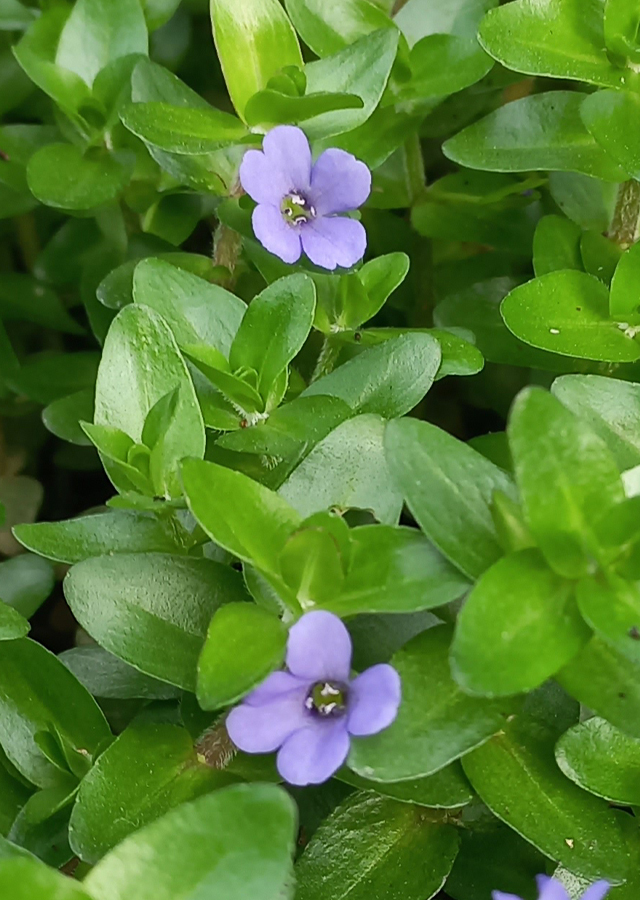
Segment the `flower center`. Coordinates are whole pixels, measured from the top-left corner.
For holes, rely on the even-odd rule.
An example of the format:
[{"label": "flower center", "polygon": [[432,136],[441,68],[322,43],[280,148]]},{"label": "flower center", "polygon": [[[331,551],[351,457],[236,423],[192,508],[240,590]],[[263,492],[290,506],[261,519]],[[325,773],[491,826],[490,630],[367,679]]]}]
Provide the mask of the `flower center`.
[{"label": "flower center", "polygon": [[281,205],[281,210],[283,217],[287,223],[293,226],[301,225],[315,218],[316,214],[315,208],[311,205],[305,197],[297,193],[291,193],[284,198]]},{"label": "flower center", "polygon": [[336,718],[342,716],[346,711],[348,689],[346,685],[340,682],[322,681],[313,685],[305,702],[306,708],[315,714],[325,718]]}]

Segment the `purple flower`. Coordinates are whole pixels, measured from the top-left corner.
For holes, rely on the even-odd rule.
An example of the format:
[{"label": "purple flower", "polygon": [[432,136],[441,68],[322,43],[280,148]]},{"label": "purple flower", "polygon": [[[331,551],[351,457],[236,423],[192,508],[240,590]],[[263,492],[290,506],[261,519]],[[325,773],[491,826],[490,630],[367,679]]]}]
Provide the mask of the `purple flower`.
[{"label": "purple flower", "polygon": [[352,647],[350,637],[344,623],[332,613],[320,610],[307,613],[289,630],[286,663],[288,670],[273,673],[227,716],[226,726],[232,741],[242,750],[249,753],[267,753],[278,750],[277,767],[284,780],[295,785],[319,784],[330,778],[346,760],[350,745],[350,736],[372,735],[388,727],[395,719],[401,699],[400,678],[394,667],[384,664],[374,665],[352,680],[350,676]]},{"label": "purple flower", "polygon": [[349,268],[363,257],[366,247],[366,232],[361,223],[351,218],[337,215],[357,209],[367,200],[371,189],[371,174],[367,166],[342,149],[328,149],[312,164],[311,149],[303,131],[293,126],[278,126],[264,136],[263,151],[250,150],[245,154],[240,169],[240,179],[243,188],[258,204],[253,213],[253,227],[256,236],[265,248],[289,264],[297,263],[303,250],[314,264],[333,271],[337,266]]},{"label": "purple flower", "polygon": [[[552,878],[541,874],[537,879],[539,894],[538,900],[570,900],[568,893],[561,883]],[[609,890],[610,886],[608,882],[601,880],[589,887],[582,896],[581,900],[602,900]],[[522,900],[515,895],[505,893],[501,891],[492,891],[493,900]]]}]

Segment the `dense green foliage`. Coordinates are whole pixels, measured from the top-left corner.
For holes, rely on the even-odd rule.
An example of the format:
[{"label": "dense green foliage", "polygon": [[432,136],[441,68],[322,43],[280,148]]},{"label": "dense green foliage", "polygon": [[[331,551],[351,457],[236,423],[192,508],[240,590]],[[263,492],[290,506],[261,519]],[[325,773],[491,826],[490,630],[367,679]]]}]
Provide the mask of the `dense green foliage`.
[{"label": "dense green foliage", "polygon": [[[611,882],[610,900],[640,898],[640,242],[640,4],[626,0],[210,0],[0,0],[0,896],[12,900],[488,900],[494,888],[534,900],[536,873],[554,874],[574,900],[598,878]],[[346,765],[326,784],[301,789],[282,786],[272,757],[237,753],[224,728],[225,712],[283,664],[290,625],[315,608],[344,618],[353,638],[355,671],[390,661],[402,679],[402,702],[395,722],[378,735],[354,738]],[[339,147],[366,163],[374,176],[370,198],[358,214],[369,235],[365,262],[330,274],[304,259],[290,266],[264,249],[252,230],[253,202],[239,184],[239,164],[272,128],[286,123],[303,129],[315,154]]]}]

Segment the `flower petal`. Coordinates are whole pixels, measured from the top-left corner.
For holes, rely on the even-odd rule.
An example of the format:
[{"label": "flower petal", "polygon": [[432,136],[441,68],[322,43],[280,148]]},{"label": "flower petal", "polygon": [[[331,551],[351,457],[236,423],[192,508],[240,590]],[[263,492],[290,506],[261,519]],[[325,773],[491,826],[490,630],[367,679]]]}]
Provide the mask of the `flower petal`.
[{"label": "flower petal", "polygon": [[310,681],[299,679],[285,671],[277,671],[272,673],[256,688],[244,698],[243,703],[253,706],[260,706],[281,698],[292,691],[305,689],[305,695],[311,687]]},{"label": "flower petal", "polygon": [[287,192],[293,191],[305,193],[309,190],[311,177],[311,151],[307,137],[302,130],[296,127],[284,125],[272,129],[265,137],[263,141],[263,151],[270,165],[289,178],[289,186]]},{"label": "flower petal", "polygon": [[298,230],[285,222],[278,207],[265,204],[260,204],[253,210],[252,221],[255,236],[266,249],[287,263],[292,264],[298,261],[302,253],[300,235]]},{"label": "flower petal", "polygon": [[365,203],[371,191],[371,172],[366,165],[344,150],[333,148],[322,153],[313,167],[311,175],[311,188],[309,199],[319,216],[347,212],[357,209]]},{"label": "flower petal", "polygon": [[545,875],[539,875],[536,880],[540,894],[539,900],[569,900],[568,893],[562,884],[553,878]]},{"label": "flower petal", "polygon": [[361,259],[365,252],[367,243],[366,232],[362,224],[354,219],[339,217],[325,217],[310,221],[301,227],[302,248],[313,263],[331,271],[337,267],[349,268]]},{"label": "flower petal", "polygon": [[395,720],[401,700],[401,685],[399,673],[389,664],[378,664],[366,670],[351,683],[349,695],[348,731],[353,735],[362,736],[375,734],[386,728]]},{"label": "flower petal", "polygon": [[601,880],[589,887],[583,895],[582,900],[602,900],[607,894],[610,889],[610,885],[607,881]]},{"label": "flower petal", "polygon": [[304,704],[307,694],[306,686],[276,697],[271,701],[258,705],[242,704],[231,710],[226,721],[226,727],[231,740],[242,750],[249,753],[265,753],[272,752],[282,745],[291,735],[308,724],[310,720],[310,714]]},{"label": "flower petal", "polygon": [[508,894],[501,891],[494,890],[492,893],[492,900],[522,900],[522,898],[510,893]]},{"label": "flower petal", "polygon": [[248,150],[244,156],[239,171],[240,182],[243,188],[257,203],[271,205],[279,209],[283,199],[292,189],[292,182],[289,173],[282,171],[271,162],[262,151],[254,150]]},{"label": "flower petal", "polygon": [[320,609],[303,615],[290,629],[288,639],[286,664],[291,673],[299,678],[315,682],[324,680],[348,682],[350,673],[352,647],[350,635],[341,619],[332,613]]},{"label": "flower petal", "polygon": [[319,784],[327,780],[342,766],[348,755],[350,743],[345,720],[333,721],[334,722],[320,721],[291,735],[284,743],[277,756],[277,768],[282,777],[290,784],[301,786],[312,784]]}]

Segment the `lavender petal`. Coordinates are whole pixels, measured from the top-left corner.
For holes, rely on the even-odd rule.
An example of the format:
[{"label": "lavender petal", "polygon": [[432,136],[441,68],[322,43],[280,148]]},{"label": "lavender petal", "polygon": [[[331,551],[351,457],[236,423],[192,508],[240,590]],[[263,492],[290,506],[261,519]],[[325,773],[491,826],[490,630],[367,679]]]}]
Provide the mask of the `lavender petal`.
[{"label": "lavender petal", "polygon": [[326,217],[310,221],[300,228],[303,249],[313,263],[328,270],[333,270],[337,267],[350,268],[363,257],[367,243],[366,232],[362,224],[354,219],[339,217]]},{"label": "lavender petal", "polygon": [[309,198],[317,213],[321,216],[352,211],[363,205],[369,196],[371,189],[371,173],[366,165],[344,150],[332,148],[322,153],[313,167],[311,177],[311,187]]},{"label": "lavender petal", "polygon": [[545,875],[539,875],[536,880],[540,894],[539,900],[569,900],[568,893],[562,884],[555,879]]},{"label": "lavender petal", "polygon": [[231,740],[242,750],[249,753],[265,753],[272,752],[282,745],[292,734],[308,725],[310,718],[310,714],[304,704],[307,694],[307,686],[289,692],[269,702],[258,705],[242,704],[230,711],[226,721],[226,727]]},{"label": "lavender petal", "polygon": [[306,136],[302,130],[296,127],[284,125],[272,129],[265,137],[263,141],[263,151],[269,164],[279,172],[286,174],[289,180],[289,187],[286,193],[293,191],[305,194],[309,191],[311,176],[311,150]]},{"label": "lavender petal", "polygon": [[501,891],[494,890],[496,891],[492,891],[492,900],[522,900],[522,898],[510,893],[508,894]]},{"label": "lavender petal", "polygon": [[401,701],[401,686],[400,677],[395,669],[387,664],[378,664],[366,670],[351,683],[349,697],[349,710],[347,724],[350,735],[363,736],[375,734],[386,728],[395,720]]},{"label": "lavender petal", "polygon": [[610,889],[610,884],[606,881],[600,880],[588,888],[584,894],[581,900],[602,900],[607,894]]},{"label": "lavender petal", "polygon": [[317,721],[311,726],[296,732],[285,741],[277,756],[277,767],[280,774],[288,783],[300,786],[322,783],[330,778],[344,763],[349,751],[349,739],[344,719],[337,721]]},{"label": "lavender petal", "polygon": [[347,682],[350,674],[352,646],[349,634],[341,619],[328,611],[316,610],[306,614],[292,626],[289,632],[286,662],[287,667],[292,674],[301,679],[306,679],[313,682],[325,680]]},{"label": "lavender petal", "polygon": [[260,204],[267,204],[279,208],[283,199],[292,189],[292,180],[289,172],[279,169],[263,152],[256,150],[248,150],[244,156],[239,171],[240,182],[243,188],[251,198]]},{"label": "lavender petal", "polygon": [[277,671],[272,673],[256,688],[244,698],[243,703],[253,706],[260,706],[280,699],[293,691],[304,689],[306,695],[313,684],[308,681],[300,679],[287,672]]},{"label": "lavender petal", "polygon": [[252,216],[252,222],[255,235],[262,245],[270,252],[282,259],[285,263],[292,264],[298,261],[302,252],[300,235],[298,230],[285,222],[279,208],[265,204],[260,204],[254,210]]}]

